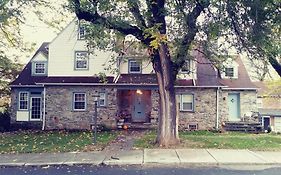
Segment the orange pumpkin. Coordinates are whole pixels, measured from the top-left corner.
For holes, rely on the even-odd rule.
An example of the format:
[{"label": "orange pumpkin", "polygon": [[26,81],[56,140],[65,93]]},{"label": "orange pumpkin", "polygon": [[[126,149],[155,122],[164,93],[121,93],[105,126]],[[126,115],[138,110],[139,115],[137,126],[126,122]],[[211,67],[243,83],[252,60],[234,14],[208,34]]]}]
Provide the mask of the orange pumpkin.
[{"label": "orange pumpkin", "polygon": [[127,125],[123,125],[123,129],[126,130],[128,129],[128,126]]}]

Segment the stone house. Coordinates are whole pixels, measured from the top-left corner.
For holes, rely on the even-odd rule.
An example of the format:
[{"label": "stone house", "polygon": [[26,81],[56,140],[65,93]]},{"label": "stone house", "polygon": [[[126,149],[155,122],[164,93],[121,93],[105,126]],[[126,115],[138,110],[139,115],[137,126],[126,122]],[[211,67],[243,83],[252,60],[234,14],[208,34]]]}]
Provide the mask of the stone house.
[{"label": "stone house", "polygon": [[[57,129],[89,129],[94,113],[94,105],[96,96],[98,96],[98,123],[115,123],[118,118],[123,118],[128,125],[135,123],[151,125],[157,125],[159,114],[159,96],[157,82],[151,63],[139,55],[125,55],[119,58],[118,54],[106,51],[96,50],[92,53],[87,50],[85,38],[85,31],[77,20],[73,20],[60,34],[49,43],[43,43],[22,71],[16,80],[10,84],[12,90],[11,97],[12,101],[11,105],[12,111],[11,120],[12,124],[27,124],[41,127],[46,130]],[[239,121],[248,112],[257,110],[256,103],[256,87],[252,84],[245,68],[240,58],[228,62],[223,71],[219,72],[202,53],[194,51],[194,60],[190,60],[181,71],[175,84],[180,128],[191,130],[219,129],[224,121]],[[110,65],[109,57],[118,57],[117,65],[118,73],[117,76],[104,68]],[[103,72],[107,77],[98,75]]]}]

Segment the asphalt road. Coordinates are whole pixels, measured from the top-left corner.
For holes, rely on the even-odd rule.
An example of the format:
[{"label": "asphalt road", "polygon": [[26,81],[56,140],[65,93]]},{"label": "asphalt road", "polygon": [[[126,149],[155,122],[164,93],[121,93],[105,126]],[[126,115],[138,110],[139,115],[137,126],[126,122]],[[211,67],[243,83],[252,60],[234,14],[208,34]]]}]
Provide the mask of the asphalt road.
[{"label": "asphalt road", "polygon": [[[271,168],[259,170],[255,168],[249,168],[253,170],[250,170],[238,170],[226,168],[210,167],[171,167],[173,168],[165,167],[141,167],[125,166],[121,167],[97,166],[50,166],[45,167],[0,167],[0,175],[61,175],[280,175],[281,167],[275,168]],[[238,169],[243,169],[243,167],[238,167]]]}]

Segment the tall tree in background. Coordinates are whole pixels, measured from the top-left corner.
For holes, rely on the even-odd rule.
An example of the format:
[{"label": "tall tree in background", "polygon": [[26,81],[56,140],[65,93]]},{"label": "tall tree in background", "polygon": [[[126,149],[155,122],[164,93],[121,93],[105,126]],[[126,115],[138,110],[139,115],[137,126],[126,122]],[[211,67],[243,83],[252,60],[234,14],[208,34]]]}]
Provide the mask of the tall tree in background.
[{"label": "tall tree in background", "polygon": [[[22,65],[18,62],[18,57],[30,53],[34,50],[34,43],[29,43],[25,42],[21,30],[22,25],[25,25],[27,13],[32,14],[42,21],[53,29],[61,30],[60,25],[65,18],[65,13],[56,10],[62,8],[57,4],[55,7],[51,2],[53,1],[41,0],[1,0],[0,3],[0,61],[0,105],[8,105],[3,102],[3,97],[8,97],[10,90],[8,84],[13,80],[14,80],[22,68]],[[55,19],[50,17],[54,14],[55,11],[58,15]],[[43,15],[47,13],[52,13],[52,15]],[[18,52],[13,54],[12,51]]]},{"label": "tall tree in background", "polygon": [[204,53],[215,65],[219,67],[222,60],[221,55],[227,55],[227,50],[234,48],[246,52],[254,59],[265,57],[270,61],[280,55],[280,0],[223,0],[225,1],[209,0],[70,0],[70,9],[73,9],[79,19],[88,21],[94,29],[91,37],[97,40],[96,46],[99,47],[100,42],[102,46],[115,36],[124,35],[122,36],[132,35],[144,45],[149,50],[151,61],[157,76],[160,96],[160,109],[159,126],[157,140],[158,144],[165,146],[179,143],[176,112],[175,90],[174,85],[177,74],[184,65],[187,60],[192,59],[191,52],[195,45],[201,47],[200,51]]}]

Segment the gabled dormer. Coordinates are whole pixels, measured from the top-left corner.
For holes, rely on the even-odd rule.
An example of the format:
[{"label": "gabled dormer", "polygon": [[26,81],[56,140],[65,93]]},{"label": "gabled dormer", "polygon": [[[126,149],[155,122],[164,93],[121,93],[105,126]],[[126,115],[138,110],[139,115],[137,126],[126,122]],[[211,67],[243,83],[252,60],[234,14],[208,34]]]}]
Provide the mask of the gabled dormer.
[{"label": "gabled dormer", "polygon": [[233,58],[229,58],[223,63],[223,67],[221,71],[221,77],[224,79],[238,79],[238,75],[239,65]]},{"label": "gabled dormer", "polygon": [[43,43],[39,49],[37,51],[31,60],[31,75],[34,76],[47,76],[48,74],[48,44],[50,43]]}]

